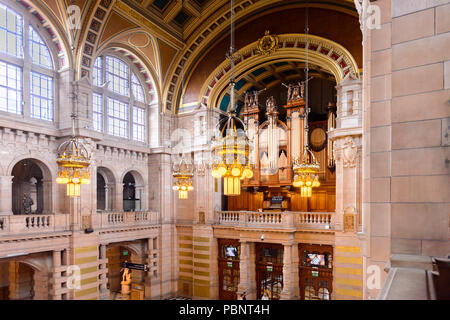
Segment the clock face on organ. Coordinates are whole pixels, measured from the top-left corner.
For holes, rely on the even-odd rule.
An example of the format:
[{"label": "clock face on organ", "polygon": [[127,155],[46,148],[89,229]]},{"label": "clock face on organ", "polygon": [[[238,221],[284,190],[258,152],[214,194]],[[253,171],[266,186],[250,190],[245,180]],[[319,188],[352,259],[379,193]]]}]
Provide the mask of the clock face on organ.
[{"label": "clock face on organ", "polygon": [[309,139],[309,143],[312,149],[317,152],[321,150],[326,146],[327,140],[327,136],[326,131],[322,128],[320,127],[312,128]]}]

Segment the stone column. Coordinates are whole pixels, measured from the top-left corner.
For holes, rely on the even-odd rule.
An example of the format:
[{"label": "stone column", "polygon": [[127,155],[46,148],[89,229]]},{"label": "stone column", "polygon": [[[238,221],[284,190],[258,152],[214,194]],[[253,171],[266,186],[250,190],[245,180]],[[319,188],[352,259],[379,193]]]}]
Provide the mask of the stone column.
[{"label": "stone column", "polygon": [[293,299],[295,291],[294,287],[295,287],[294,279],[292,278],[293,274],[292,269],[293,266],[292,261],[292,254],[293,244],[285,244],[283,252],[283,289],[280,296],[280,300],[289,300]]},{"label": "stone column", "polygon": [[34,273],[33,277],[34,285],[34,295],[33,300],[48,300],[49,298],[49,273],[45,271],[39,271],[35,270]]},{"label": "stone column", "polygon": [[329,136],[334,144],[334,155],[336,163],[336,202],[335,229],[344,230],[345,219],[348,228],[353,218],[353,228],[358,230],[361,220],[359,217],[361,213],[361,182],[362,136],[362,116],[361,107],[359,102],[362,88],[362,81],[348,75],[337,87],[337,110],[336,129],[329,132]]},{"label": "stone column", "polygon": [[353,274],[334,273],[333,282],[333,292],[332,297],[336,299],[357,299],[363,297],[363,264],[362,251],[364,247],[362,243],[363,236],[361,227],[362,201],[362,135],[363,127],[361,101],[362,81],[350,73],[337,87],[337,108],[336,129],[329,131],[329,136],[334,144],[334,154],[336,170],[336,210],[332,224],[335,231],[335,244],[333,262],[333,268],[348,268]]},{"label": "stone column", "polygon": [[123,212],[123,184],[121,181],[120,183],[116,183],[115,188],[115,196],[114,207],[115,211]]},{"label": "stone column", "polygon": [[139,207],[135,209],[137,210],[135,211],[143,211],[145,207],[145,193],[144,186],[136,186],[135,189],[135,198],[139,199],[140,201]]},{"label": "stone column", "polygon": [[108,299],[110,295],[110,292],[108,288],[107,290],[107,254],[106,256],[107,245],[105,244],[100,244],[99,256],[99,260],[102,260],[100,264],[99,263],[100,279],[100,290],[99,295],[101,299]]},{"label": "stone column", "polygon": [[0,194],[2,201],[0,201],[0,215],[12,215],[12,180],[14,176],[0,176]]},{"label": "stone column", "polygon": [[[249,249],[250,244],[249,242],[241,240],[240,264],[240,281],[238,286],[238,290],[237,294],[239,295],[246,291],[248,296],[250,295],[249,273],[248,272],[249,267],[250,263],[249,261],[250,251],[250,247]],[[247,298],[250,299],[250,297]]]},{"label": "stone column", "polygon": [[52,196],[52,185],[53,181],[51,179],[49,180],[44,180],[42,181],[43,189],[43,214],[51,214],[53,209]]},{"label": "stone column", "polygon": [[144,292],[145,298],[149,299],[151,296],[151,284],[152,268],[153,262],[152,264],[153,252],[153,238],[148,238],[147,241],[147,252],[146,250],[147,256],[146,263],[148,264],[149,268],[148,272],[146,272],[144,282],[145,294]]},{"label": "stone column", "polygon": [[107,211],[108,211],[110,207],[109,205],[109,201],[110,195],[109,196],[110,188],[108,185],[105,185],[104,190],[105,188],[105,206],[104,210]]},{"label": "stone column", "polygon": [[53,259],[52,278],[52,282],[51,299],[54,300],[61,300],[61,294],[57,293],[57,291],[61,288],[61,284],[59,282],[57,285],[56,281],[57,279],[58,281],[61,276],[61,272],[57,269],[61,266],[61,262],[62,258],[61,255],[61,251],[57,250],[53,252]]}]

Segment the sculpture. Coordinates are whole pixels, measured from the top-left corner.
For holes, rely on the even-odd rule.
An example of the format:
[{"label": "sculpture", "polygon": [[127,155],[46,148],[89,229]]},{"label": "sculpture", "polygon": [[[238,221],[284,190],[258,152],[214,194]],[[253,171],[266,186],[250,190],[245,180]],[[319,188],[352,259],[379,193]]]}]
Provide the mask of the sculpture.
[{"label": "sculpture", "polygon": [[121,269],[121,273],[123,270],[121,285],[121,294],[124,296],[129,295],[130,293],[131,276],[130,271],[127,267]]},{"label": "sculpture", "polygon": [[25,214],[31,214],[31,208],[34,203],[34,202],[30,196],[28,194],[24,193],[23,195],[22,204],[24,211]]}]

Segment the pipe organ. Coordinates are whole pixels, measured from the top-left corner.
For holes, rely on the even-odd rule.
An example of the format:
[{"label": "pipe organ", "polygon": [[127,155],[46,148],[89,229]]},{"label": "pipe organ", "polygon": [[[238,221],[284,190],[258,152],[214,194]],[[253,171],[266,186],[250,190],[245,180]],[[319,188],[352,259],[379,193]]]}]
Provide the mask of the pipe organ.
[{"label": "pipe organ", "polygon": [[[258,100],[259,92],[247,93],[242,114],[247,127],[248,136],[252,145],[250,159],[254,169],[254,176],[250,179],[243,179],[242,190],[240,196],[228,197],[228,210],[273,211],[307,211],[330,212],[335,211],[335,176],[332,164],[334,163],[331,143],[327,137],[328,130],[333,128],[335,121],[335,116],[330,115],[334,110],[329,108],[328,120],[318,121],[309,121],[310,130],[306,138],[304,129],[305,115],[305,103],[302,85],[288,85],[288,96],[287,103],[283,106],[286,116],[284,122],[278,117],[280,109],[276,106],[276,102],[273,97],[269,97],[266,102],[265,116],[261,116]],[[305,142],[308,138],[309,145],[320,164],[320,187],[315,188],[311,198],[301,197],[299,189],[292,186],[294,176],[292,168],[293,160],[302,158]],[[333,107],[333,102],[328,105]]]}]

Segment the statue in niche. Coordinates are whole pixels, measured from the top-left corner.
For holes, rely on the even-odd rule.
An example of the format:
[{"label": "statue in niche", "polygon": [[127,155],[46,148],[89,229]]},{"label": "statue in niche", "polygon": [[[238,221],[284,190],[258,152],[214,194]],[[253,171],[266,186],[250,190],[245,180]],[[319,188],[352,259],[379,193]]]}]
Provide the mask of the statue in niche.
[{"label": "statue in niche", "polygon": [[34,202],[30,196],[28,194],[24,193],[23,194],[22,205],[24,212],[24,214],[31,214],[32,212],[32,206],[34,203]]}]

